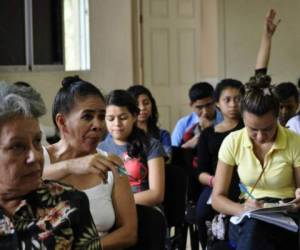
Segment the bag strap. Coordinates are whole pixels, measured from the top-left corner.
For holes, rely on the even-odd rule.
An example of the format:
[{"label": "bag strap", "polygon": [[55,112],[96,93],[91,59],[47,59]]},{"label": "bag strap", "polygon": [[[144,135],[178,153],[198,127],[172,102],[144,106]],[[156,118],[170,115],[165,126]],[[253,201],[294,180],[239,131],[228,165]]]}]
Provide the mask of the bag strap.
[{"label": "bag strap", "polygon": [[263,167],[262,171],[259,176],[255,183],[251,189],[250,191],[250,195],[251,195],[256,187],[262,176],[266,168],[266,167],[267,166]]}]

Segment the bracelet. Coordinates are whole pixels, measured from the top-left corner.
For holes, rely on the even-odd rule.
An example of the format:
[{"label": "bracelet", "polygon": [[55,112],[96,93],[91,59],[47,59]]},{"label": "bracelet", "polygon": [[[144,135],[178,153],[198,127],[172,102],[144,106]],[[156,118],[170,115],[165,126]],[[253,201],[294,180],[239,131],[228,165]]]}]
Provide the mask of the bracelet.
[{"label": "bracelet", "polygon": [[213,187],[213,184],[214,176],[210,176],[209,181],[209,186],[212,187]]}]

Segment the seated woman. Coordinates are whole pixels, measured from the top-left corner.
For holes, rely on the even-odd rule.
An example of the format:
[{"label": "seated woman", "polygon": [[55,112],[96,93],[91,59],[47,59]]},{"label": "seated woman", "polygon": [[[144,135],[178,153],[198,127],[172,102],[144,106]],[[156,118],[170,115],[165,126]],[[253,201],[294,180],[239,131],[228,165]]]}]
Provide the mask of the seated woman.
[{"label": "seated woman", "polygon": [[[134,196],[135,203],[141,205],[146,206],[154,212],[159,214],[156,217],[159,221],[164,222],[164,215],[156,210],[161,210],[161,206],[164,196],[164,186],[165,170],[164,159],[165,153],[159,141],[146,135],[144,131],[137,127],[136,123],[139,112],[137,102],[131,94],[124,90],[115,90],[110,93],[106,100],[106,112],[105,119],[107,128],[110,133],[103,142],[100,143],[99,148],[109,153],[116,154],[124,160],[124,166],[129,176],[129,179]],[[164,232],[147,232],[153,234],[157,233],[157,246],[151,249],[163,249],[163,245],[165,236]]]},{"label": "seated woman", "polygon": [[22,88],[4,83],[0,83],[0,208],[0,249],[8,250],[15,249],[101,249],[99,238],[89,210],[89,203],[85,194],[70,187],[51,181],[42,181],[41,177],[43,169],[43,150],[41,144],[41,132],[39,126],[38,118],[45,113],[45,106],[39,94],[30,87]]},{"label": "seated woman", "polygon": [[[294,197],[295,188],[300,187],[300,153],[299,149],[300,141],[300,137],[278,124],[279,102],[274,94],[274,90],[270,84],[271,79],[267,76],[260,75],[252,78],[245,86],[245,93],[241,101],[241,107],[243,120],[245,125],[244,129],[232,133],[225,138],[219,151],[219,158],[215,178],[212,199],[212,206],[219,212],[229,215],[239,215],[244,212],[252,209],[264,207],[264,203],[292,200]],[[248,218],[238,225],[229,224],[229,239],[231,243],[235,245],[237,250],[284,249],[298,249],[297,242],[297,234],[277,226],[252,218]],[[240,180],[246,187],[254,199],[246,196],[242,199],[240,203],[232,200],[228,197],[228,192],[234,170],[234,166],[236,166]]]},{"label": "seated woman", "polygon": [[[198,200],[196,213],[198,225],[199,239],[203,250],[206,248],[207,240],[207,236],[206,221],[211,221],[215,213],[210,204],[206,204],[211,195],[214,182],[214,176],[218,158],[218,152],[222,142],[227,135],[233,131],[238,130],[244,127],[240,113],[240,98],[243,91],[243,84],[239,81],[232,79],[225,79],[217,84],[215,91],[215,97],[216,105],[220,110],[223,116],[224,120],[220,123],[214,126],[209,127],[203,130],[197,145],[197,150],[199,181],[203,186],[203,188]],[[237,197],[239,192],[235,192]],[[238,185],[236,185],[236,189],[238,190]]]},{"label": "seated woman", "polygon": [[171,154],[171,140],[170,133],[166,130],[162,129],[158,127],[158,122],[159,116],[157,107],[156,102],[150,91],[145,87],[141,85],[135,85],[128,88],[127,91],[131,94],[137,99],[138,105],[140,112],[137,118],[137,126],[142,129],[151,136],[161,142],[167,155],[170,156]]},{"label": "seated woman", "polygon": [[62,85],[55,98],[53,105],[52,117],[55,125],[59,130],[61,138],[58,142],[47,147],[45,151],[45,168],[43,177],[47,179],[54,179],[72,185],[87,194],[90,202],[91,212],[101,239],[102,245],[104,250],[115,249],[123,249],[132,245],[137,241],[137,220],[136,209],[127,176],[120,176],[117,171],[118,167],[123,165],[123,161],[116,156],[109,155],[104,152],[97,153],[96,148],[100,140],[105,134],[106,130],[105,125],[105,106],[104,99],[100,91],[92,84],[84,81],[77,77],[68,77],[63,80]]}]

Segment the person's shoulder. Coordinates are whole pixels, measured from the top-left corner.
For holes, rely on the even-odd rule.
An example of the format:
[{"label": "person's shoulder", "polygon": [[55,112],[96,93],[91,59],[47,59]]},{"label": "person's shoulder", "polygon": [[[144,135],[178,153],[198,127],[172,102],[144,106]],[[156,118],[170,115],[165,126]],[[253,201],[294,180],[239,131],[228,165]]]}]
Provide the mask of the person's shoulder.
[{"label": "person's shoulder", "polygon": [[288,139],[289,140],[293,139],[298,141],[300,140],[300,136],[296,131],[292,130],[289,128],[285,127],[281,127],[281,128],[285,133]]},{"label": "person's shoulder", "polygon": [[160,136],[163,136],[161,137],[166,136],[170,136],[170,132],[168,130],[164,129],[160,129]]},{"label": "person's shoulder", "polygon": [[84,192],[80,191],[69,185],[61,183],[61,182],[50,180],[44,180],[40,188],[34,191],[33,195],[38,203],[44,204],[43,206],[47,207],[48,206],[56,205],[57,203],[64,202],[64,201],[68,203],[88,202],[88,200]]},{"label": "person's shoulder", "polygon": [[235,139],[240,138],[246,136],[247,136],[247,132],[245,128],[240,128],[240,129],[230,132],[228,136],[226,137],[228,137],[237,138]]},{"label": "person's shoulder", "polygon": [[113,140],[111,135],[109,134],[107,134],[103,141],[101,141],[98,145],[97,150],[107,151],[108,146],[109,147],[113,144]]},{"label": "person's shoulder", "polygon": [[196,114],[193,112],[189,114],[180,118],[179,119],[176,124],[177,125],[183,125],[189,122],[194,119],[195,119]]},{"label": "person's shoulder", "polygon": [[151,136],[149,136],[149,141],[150,147],[157,146],[155,145],[160,145],[161,143],[159,140]]},{"label": "person's shoulder", "polygon": [[289,119],[286,125],[287,128],[294,127],[300,127],[300,116],[299,114]]},{"label": "person's shoulder", "polygon": [[165,152],[161,143],[158,139],[155,138],[150,136],[149,139],[149,144],[148,153],[149,155],[156,154],[160,156],[166,156],[165,153]]},{"label": "person's shoulder", "polygon": [[222,144],[232,145],[234,147],[240,147],[240,145],[244,145],[247,144],[247,146],[250,142],[250,140],[248,136],[247,132],[245,128],[242,128],[242,129],[230,132],[224,139]]}]

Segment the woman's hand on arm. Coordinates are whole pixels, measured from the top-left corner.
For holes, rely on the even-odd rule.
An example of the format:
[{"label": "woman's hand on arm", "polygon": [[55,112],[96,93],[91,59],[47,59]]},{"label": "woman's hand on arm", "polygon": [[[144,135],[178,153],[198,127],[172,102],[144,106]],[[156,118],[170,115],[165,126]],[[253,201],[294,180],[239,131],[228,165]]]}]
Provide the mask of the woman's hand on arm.
[{"label": "woman's hand on arm", "polygon": [[163,157],[158,157],[152,159],[148,161],[148,175],[149,189],[145,191],[139,192],[134,194],[135,203],[148,206],[154,206],[159,204],[163,202],[164,197],[165,187],[165,166]]},{"label": "woman's hand on arm", "polygon": [[272,37],[275,32],[277,27],[281,20],[280,19],[276,21],[275,20],[276,15],[276,11],[272,9],[270,9],[267,14],[265,18],[264,25],[263,33],[262,35],[260,47],[258,52],[256,64],[255,69],[260,69],[269,67],[268,66],[269,60],[271,52],[271,45]]},{"label": "woman's hand on arm", "polygon": [[60,180],[70,175],[75,174],[73,175],[94,174],[99,175],[103,180],[107,180],[107,171],[114,169],[115,167],[123,164],[123,162],[118,156],[108,155],[108,156],[98,153],[81,157],[62,161],[46,166],[43,172],[43,178],[45,179]]},{"label": "woman's hand on arm", "polygon": [[130,185],[127,176],[119,176],[114,172],[114,184],[112,196],[112,200],[115,212],[116,219],[115,228],[110,233],[106,235],[101,239],[104,250],[113,250],[122,249],[126,248],[135,244],[137,240],[137,216],[136,207]]},{"label": "woman's hand on arm", "polygon": [[212,204],[213,208],[222,213],[229,215],[238,215],[244,212],[244,206],[241,204],[231,201],[228,197],[228,193],[230,186],[233,174],[233,171],[235,171],[235,167],[229,165],[219,160],[218,163],[216,171],[213,191],[212,196]]}]

